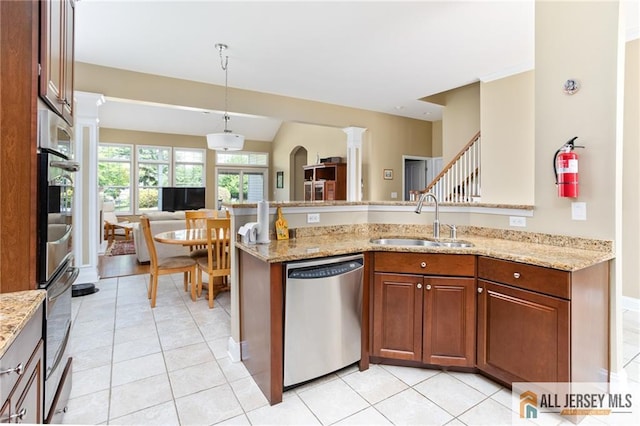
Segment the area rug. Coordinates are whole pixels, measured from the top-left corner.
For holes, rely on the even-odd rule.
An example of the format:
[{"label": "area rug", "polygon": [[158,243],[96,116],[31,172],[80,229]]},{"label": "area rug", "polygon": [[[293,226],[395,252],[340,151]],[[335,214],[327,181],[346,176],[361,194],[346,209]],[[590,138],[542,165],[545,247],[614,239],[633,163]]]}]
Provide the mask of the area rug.
[{"label": "area rug", "polygon": [[134,242],[131,238],[130,240],[125,240],[115,241],[110,245],[106,251],[105,255],[109,256],[128,255],[135,254],[135,249]]}]

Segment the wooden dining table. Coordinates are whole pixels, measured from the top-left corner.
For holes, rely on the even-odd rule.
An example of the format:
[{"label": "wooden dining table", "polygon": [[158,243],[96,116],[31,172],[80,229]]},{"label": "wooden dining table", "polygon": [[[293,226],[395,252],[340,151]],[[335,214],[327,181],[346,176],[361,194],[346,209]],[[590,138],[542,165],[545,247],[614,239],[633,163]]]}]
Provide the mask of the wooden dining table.
[{"label": "wooden dining table", "polygon": [[154,236],[154,240],[161,243],[170,244],[177,244],[185,246],[204,245],[208,244],[206,232],[206,229],[200,228],[193,228],[191,229],[183,229],[161,232],[155,235]]}]

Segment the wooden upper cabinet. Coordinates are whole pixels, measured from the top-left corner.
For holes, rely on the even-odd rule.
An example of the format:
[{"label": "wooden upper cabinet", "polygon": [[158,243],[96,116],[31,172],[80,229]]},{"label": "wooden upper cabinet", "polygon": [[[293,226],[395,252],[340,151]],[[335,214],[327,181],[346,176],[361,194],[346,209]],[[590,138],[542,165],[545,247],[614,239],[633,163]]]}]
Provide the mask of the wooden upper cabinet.
[{"label": "wooden upper cabinet", "polygon": [[74,33],[74,25],[75,5],[73,0],[41,0],[40,39],[40,96],[50,107],[64,118],[69,124],[73,125]]}]

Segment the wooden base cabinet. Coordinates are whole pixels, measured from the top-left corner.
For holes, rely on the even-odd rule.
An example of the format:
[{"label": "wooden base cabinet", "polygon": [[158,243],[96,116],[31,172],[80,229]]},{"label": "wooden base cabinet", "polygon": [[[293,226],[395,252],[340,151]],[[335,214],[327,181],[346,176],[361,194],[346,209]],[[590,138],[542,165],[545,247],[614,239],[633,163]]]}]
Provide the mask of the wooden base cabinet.
[{"label": "wooden base cabinet", "polygon": [[[454,277],[376,272],[374,276],[373,303],[373,320],[372,357],[412,361],[441,366],[473,367],[475,362],[476,286],[474,277]],[[453,267],[458,261],[467,265],[466,272],[473,276],[475,260],[473,256],[388,253],[375,253],[375,270],[395,269],[404,272],[421,271],[437,273],[453,273],[461,271]]]},{"label": "wooden base cabinet", "polygon": [[16,423],[39,424],[43,423],[44,389],[44,357],[42,333],[44,307],[42,303],[33,316],[0,359],[0,423]]},{"label": "wooden base cabinet", "polygon": [[609,268],[607,261],[575,272],[564,271],[483,257],[478,257],[478,336],[477,365],[479,369],[509,386],[516,381],[543,382],[599,382],[608,381],[609,360],[608,353]]},{"label": "wooden base cabinet", "polygon": [[478,299],[478,368],[504,382],[510,383],[516,381],[545,382],[568,382],[569,350],[569,305],[568,301],[482,280],[478,281],[478,289],[482,291]]}]

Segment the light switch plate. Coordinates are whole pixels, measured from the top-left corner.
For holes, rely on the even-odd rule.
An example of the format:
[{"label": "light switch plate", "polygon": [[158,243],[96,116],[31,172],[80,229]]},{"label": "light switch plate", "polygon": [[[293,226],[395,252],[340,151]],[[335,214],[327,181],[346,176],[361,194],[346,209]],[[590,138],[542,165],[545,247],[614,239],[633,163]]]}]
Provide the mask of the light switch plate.
[{"label": "light switch plate", "polygon": [[586,203],[584,202],[572,202],[571,206],[572,208],[571,213],[572,211],[572,220],[581,220],[585,221],[587,220],[587,216]]},{"label": "light switch plate", "polygon": [[307,223],[319,223],[320,221],[320,215],[319,213],[315,213],[313,214],[307,214]]},{"label": "light switch plate", "polygon": [[513,216],[509,216],[509,225],[515,227],[526,227],[526,217]]}]

